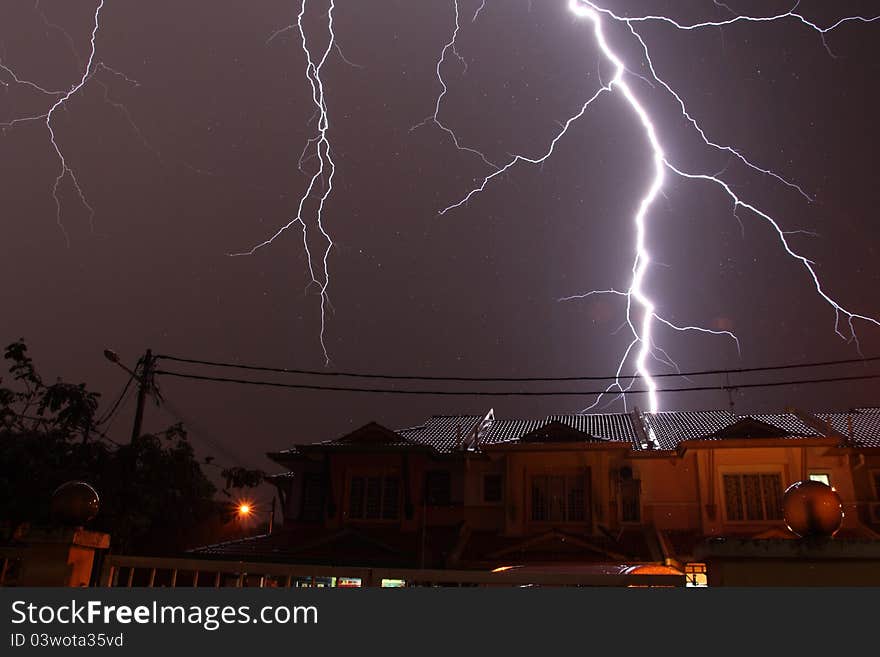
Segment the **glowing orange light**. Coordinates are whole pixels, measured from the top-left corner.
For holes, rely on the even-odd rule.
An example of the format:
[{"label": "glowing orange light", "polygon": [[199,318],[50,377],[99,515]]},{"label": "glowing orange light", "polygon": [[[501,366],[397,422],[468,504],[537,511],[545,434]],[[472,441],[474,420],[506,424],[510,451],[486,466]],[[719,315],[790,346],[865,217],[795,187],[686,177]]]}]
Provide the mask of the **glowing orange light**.
[{"label": "glowing orange light", "polygon": [[496,568],[491,571],[493,573],[506,572],[506,571],[521,567],[522,566],[505,565],[507,566],[501,566]]},{"label": "glowing orange light", "polygon": [[249,515],[251,513],[252,509],[251,505],[247,503],[241,503],[238,508],[239,514],[245,516]]}]

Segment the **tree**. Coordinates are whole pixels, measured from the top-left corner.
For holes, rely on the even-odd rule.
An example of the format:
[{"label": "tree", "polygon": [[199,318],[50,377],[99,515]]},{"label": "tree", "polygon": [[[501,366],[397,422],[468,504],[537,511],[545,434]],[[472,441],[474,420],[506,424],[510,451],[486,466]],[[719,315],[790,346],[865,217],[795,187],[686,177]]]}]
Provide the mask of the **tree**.
[{"label": "tree", "polygon": [[[205,475],[181,424],[174,425],[159,433],[142,435],[130,443],[118,444],[103,433],[96,416],[100,394],[89,391],[85,385],[59,381],[47,386],[36,370],[23,339],[8,345],[3,356],[10,364],[12,387],[4,387],[0,378],[0,519],[10,532],[23,523],[40,524],[49,522],[49,505],[52,492],[63,482],[80,479],[94,485],[101,498],[101,510],[89,527],[110,533],[114,549],[121,552],[168,553],[186,548],[204,525],[217,524],[227,505],[213,499],[217,489]],[[260,485],[263,473],[234,467],[222,475],[235,487]]]}]

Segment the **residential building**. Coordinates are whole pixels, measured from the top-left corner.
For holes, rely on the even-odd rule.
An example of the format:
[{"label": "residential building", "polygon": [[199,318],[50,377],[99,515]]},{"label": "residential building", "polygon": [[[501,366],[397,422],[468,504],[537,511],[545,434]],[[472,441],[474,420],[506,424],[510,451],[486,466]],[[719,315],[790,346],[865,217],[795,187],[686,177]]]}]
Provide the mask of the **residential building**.
[{"label": "residential building", "polygon": [[785,490],[796,481],[815,478],[832,486],[841,498],[844,516],[835,540],[867,541],[875,552],[880,543],[880,409],[816,414],[795,410],[786,413],[738,415],[726,411],[560,415],[537,419],[506,419],[493,416],[434,416],[421,425],[395,431],[372,422],[344,436],[313,444],[298,444],[269,455],[284,471],[271,477],[281,500],[283,523],[272,535],[202,547],[195,553],[206,557],[379,567],[480,569],[517,568],[611,571],[653,564],[687,571],[693,583],[706,582],[703,546],[714,540],[795,540],[783,519],[782,503]]}]

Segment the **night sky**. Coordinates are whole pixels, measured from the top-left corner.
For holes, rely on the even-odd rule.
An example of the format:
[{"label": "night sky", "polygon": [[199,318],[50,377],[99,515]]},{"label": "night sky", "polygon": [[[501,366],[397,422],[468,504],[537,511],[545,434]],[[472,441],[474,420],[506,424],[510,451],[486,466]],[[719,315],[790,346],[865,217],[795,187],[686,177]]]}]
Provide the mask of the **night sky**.
[{"label": "night sky", "polygon": [[[106,0],[94,60],[106,65],[52,117],[59,144],[94,210],[93,227],[68,178],[59,189],[66,237],[57,224],[51,188],[60,167],[43,121],[3,130],[0,149],[2,210],[0,340],[26,339],[45,377],[87,382],[112,402],[127,376],[101,356],[111,346],[132,366],[143,350],[206,359],[309,369],[325,368],[319,341],[320,298],[310,282],[300,229],[293,229],[251,257],[228,257],[261,241],[291,219],[310,177],[296,168],[304,145],[317,129],[298,32],[269,36],[294,20],[300,4],[287,0],[191,2]],[[570,129],[544,167],[517,165],[465,206],[439,217],[492,170],[433,125],[410,129],[431,114],[441,87],[434,69],[454,26],[453,1],[337,1],[334,17],[336,39],[350,65],[333,51],[323,72],[336,172],[324,219],[335,245],[331,253],[326,341],[332,370],[459,376],[563,376],[613,373],[627,342],[622,298],[604,297],[561,303],[558,298],[597,288],[627,289],[633,258],[633,213],[651,175],[649,144],[620,94],[604,95]],[[826,35],[832,58],[815,31],[791,19],[685,32],[657,23],[638,25],[661,76],[678,91],[709,136],[801,185],[816,203],[704,146],[666,91],[630,75],[632,89],[652,114],[668,158],[687,170],[723,174],[739,195],[775,216],[785,230],[813,231],[790,236],[791,246],[813,260],[830,294],[853,311],[880,317],[877,214],[880,23],[849,23]],[[657,330],[656,339],[685,371],[858,357],[855,346],[834,336],[834,311],[817,296],[805,268],[787,257],[765,221],[732,205],[716,186],[670,176],[650,214],[648,239],[655,261],[645,286],[670,321],[736,331],[743,356],[727,338]],[[439,115],[463,142],[501,163],[515,153],[540,156],[564,122],[611,74],[595,45],[590,23],[569,13],[566,0],[489,0],[475,22],[470,22],[481,0],[461,0],[460,62],[450,53],[442,70],[449,88]],[[496,417],[524,417],[580,411],[592,397],[423,397],[292,391],[164,379],[158,380],[169,409],[148,409],[146,429],[158,429],[179,417],[188,422],[196,449],[222,462],[274,469],[262,452],[335,437],[372,419],[392,428],[412,426],[432,414],[496,412]],[[15,74],[48,89],[67,90],[83,76],[96,1],[4,0],[0,5],[0,58]],[[880,381],[742,391],[734,397],[739,412],[781,410],[790,405],[824,411],[878,404]],[[725,19],[731,14],[710,2],[603,1],[619,15],[667,14],[682,22]],[[0,123],[47,111],[53,101],[0,71]],[[797,11],[823,27],[846,15],[880,14],[880,2],[804,2]],[[625,26],[605,21],[608,41],[635,74],[648,74],[640,48]],[[728,408],[726,392],[662,395],[665,410]],[[765,16],[791,9],[787,2],[728,0],[735,11]],[[306,25],[317,47],[326,42],[325,1],[313,0]],[[880,328],[856,323],[864,355],[880,355]],[[793,373],[806,378],[879,372],[862,365]],[[118,441],[127,439],[134,403],[130,400],[109,431]],[[529,387],[533,389],[596,389],[596,382]],[[350,380],[268,379],[358,385]],[[696,379],[694,385],[725,383],[716,377]],[[443,388],[430,382],[397,387]],[[660,385],[690,385],[669,378]]]}]

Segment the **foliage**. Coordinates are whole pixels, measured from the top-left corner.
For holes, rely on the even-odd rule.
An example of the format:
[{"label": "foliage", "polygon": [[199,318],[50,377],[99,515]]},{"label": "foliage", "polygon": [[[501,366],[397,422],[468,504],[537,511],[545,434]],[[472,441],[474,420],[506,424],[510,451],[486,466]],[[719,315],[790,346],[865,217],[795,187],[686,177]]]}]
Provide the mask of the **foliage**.
[{"label": "foliage", "polygon": [[[36,370],[22,339],[8,346],[4,353],[15,388],[6,388],[0,378],[0,521],[11,530],[24,523],[39,524],[49,522],[49,506],[52,492],[65,481],[82,480],[94,485],[101,498],[101,510],[89,528],[110,533],[116,551],[171,552],[184,548],[201,525],[218,525],[225,506],[214,501],[215,487],[204,474],[182,424],[176,424],[159,433],[142,435],[132,442],[118,445],[102,433],[96,417],[99,395],[88,390],[85,385],[57,382],[47,386]],[[262,482],[262,473],[235,467],[222,475],[231,486],[256,486]]]}]

